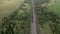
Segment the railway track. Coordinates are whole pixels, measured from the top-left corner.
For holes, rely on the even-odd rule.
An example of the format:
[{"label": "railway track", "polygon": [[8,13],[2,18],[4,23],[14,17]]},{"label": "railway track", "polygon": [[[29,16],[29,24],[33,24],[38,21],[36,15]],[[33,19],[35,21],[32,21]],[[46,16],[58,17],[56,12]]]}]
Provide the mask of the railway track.
[{"label": "railway track", "polygon": [[37,34],[36,25],[36,19],[35,15],[34,4],[34,0],[32,0],[30,1],[31,9],[31,23],[30,26],[31,24],[30,30],[31,28],[30,33],[31,34]]}]

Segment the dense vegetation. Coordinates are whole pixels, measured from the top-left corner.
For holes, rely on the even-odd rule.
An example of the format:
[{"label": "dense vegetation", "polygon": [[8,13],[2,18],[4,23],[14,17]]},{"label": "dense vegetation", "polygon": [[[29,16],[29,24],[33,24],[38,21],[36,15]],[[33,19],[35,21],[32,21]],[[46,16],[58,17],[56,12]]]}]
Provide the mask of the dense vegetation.
[{"label": "dense vegetation", "polygon": [[[30,1],[26,0],[24,3],[22,3],[22,5],[19,7],[19,9],[17,9],[16,11],[13,11],[14,12],[9,15],[9,16],[6,16],[3,18],[1,23],[2,23],[2,26],[1,26],[1,34],[30,34],[30,17],[31,17],[30,14],[32,14],[30,13],[30,7],[28,2]],[[53,34],[60,34],[60,16],[58,16],[57,14],[55,14],[53,10],[50,10],[45,6],[44,8],[43,6],[40,5],[43,4],[47,2],[48,4],[49,0],[37,0],[35,1],[35,11],[36,11],[36,16],[37,16],[38,25],[40,26],[38,28],[40,30],[39,28],[44,28],[44,25],[48,23],[50,28],[50,27]],[[45,26],[46,27],[46,26]],[[40,32],[40,31],[39,32]],[[39,34],[40,34],[40,33]]]},{"label": "dense vegetation", "polygon": [[39,24],[41,27],[39,28],[43,28],[44,26],[43,25],[47,23],[49,23],[49,25],[53,33],[54,34],[60,34],[60,16],[59,16],[52,11],[54,10],[50,11],[49,11],[47,7],[46,8],[41,6],[42,5],[38,5],[41,3],[38,3],[35,5],[35,9],[38,17],[39,23]]},{"label": "dense vegetation", "polygon": [[18,9],[8,16],[6,16],[2,19],[2,23],[1,34],[29,34],[29,33],[30,27],[29,29],[30,25],[30,16],[29,7],[25,7],[28,6],[28,3],[23,3],[19,9]]}]

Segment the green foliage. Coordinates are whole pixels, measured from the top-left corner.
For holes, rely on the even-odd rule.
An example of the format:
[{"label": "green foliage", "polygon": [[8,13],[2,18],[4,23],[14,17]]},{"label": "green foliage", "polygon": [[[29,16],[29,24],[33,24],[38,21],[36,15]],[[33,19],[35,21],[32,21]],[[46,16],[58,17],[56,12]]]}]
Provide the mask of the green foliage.
[{"label": "green foliage", "polygon": [[[26,9],[26,7],[25,2],[19,9],[15,11],[11,14],[9,16],[5,17],[2,19],[2,23],[1,34],[29,34],[30,26],[30,12],[27,11],[29,11],[27,7]],[[22,12],[24,13],[20,13],[20,10],[24,11]],[[27,2],[26,4],[28,4]],[[24,6],[25,8],[23,8]]]},{"label": "green foliage", "polygon": [[35,0],[35,3],[42,4],[47,3],[51,0]]},{"label": "green foliage", "polygon": [[[35,8],[39,22],[39,25],[41,25],[41,27],[48,22],[50,26],[53,33],[54,34],[60,34],[60,16],[59,16],[52,11],[49,11],[47,8],[40,6],[40,3],[37,3],[35,6]],[[44,0],[42,0],[42,1],[43,1]],[[51,22],[51,23],[50,24],[50,22]]]}]

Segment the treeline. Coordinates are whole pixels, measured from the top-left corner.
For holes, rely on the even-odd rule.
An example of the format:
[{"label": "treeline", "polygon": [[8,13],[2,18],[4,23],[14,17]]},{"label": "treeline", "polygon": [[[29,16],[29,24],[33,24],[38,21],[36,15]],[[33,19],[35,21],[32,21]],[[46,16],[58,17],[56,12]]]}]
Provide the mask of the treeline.
[{"label": "treeline", "polygon": [[39,23],[43,29],[43,25],[47,23],[48,22],[51,29],[53,33],[54,34],[60,34],[60,16],[59,16],[52,11],[54,10],[50,11],[49,11],[47,7],[42,7],[40,4],[40,2],[38,2],[35,4],[35,8],[37,15]]},{"label": "treeline", "polygon": [[6,16],[3,18],[1,24],[2,22],[1,30],[1,34],[29,34],[30,26],[30,13],[28,9],[29,8],[23,8],[27,6],[24,4],[29,4],[27,3],[23,3],[23,4],[20,8],[15,11],[13,11],[13,13],[8,16]]}]

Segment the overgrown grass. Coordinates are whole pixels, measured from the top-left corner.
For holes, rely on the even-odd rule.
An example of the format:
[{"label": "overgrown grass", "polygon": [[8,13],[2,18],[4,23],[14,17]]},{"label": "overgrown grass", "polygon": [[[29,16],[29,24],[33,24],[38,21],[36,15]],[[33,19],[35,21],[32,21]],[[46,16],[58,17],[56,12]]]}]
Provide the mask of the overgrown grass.
[{"label": "overgrown grass", "polygon": [[25,0],[13,0],[7,1],[7,0],[1,3],[0,4],[0,21],[1,19],[1,18],[10,14],[14,11],[17,10],[24,1]]},{"label": "overgrown grass", "polygon": [[56,0],[56,3],[54,5],[47,7],[50,9],[48,10],[53,10],[56,14],[60,15],[60,0]]},{"label": "overgrown grass", "polygon": [[[16,20],[16,23],[19,23],[17,24],[17,29],[16,29],[17,31],[15,31],[15,33],[17,32],[18,34],[29,34],[30,31],[30,12],[29,11],[30,10],[30,7],[28,3],[23,3],[21,7],[20,6],[18,10],[16,10],[17,11],[12,13],[12,14],[9,15],[7,18],[8,18],[8,21],[5,22],[3,19],[2,22],[4,21],[4,23],[6,23],[6,24],[9,25],[8,27],[9,27],[9,28],[6,28],[6,29],[9,29],[9,30],[7,30],[8,32],[7,33],[9,34],[9,31],[12,32],[12,31],[10,31],[10,27],[9,26],[10,26],[11,24],[9,25],[9,24],[7,24],[10,21],[10,23],[11,23],[11,21],[14,23],[15,23],[15,22],[12,21]],[[13,30],[12,28],[11,30]],[[10,20],[12,20],[10,21]],[[3,24],[3,23],[2,23]],[[3,25],[2,26],[3,26]],[[4,25],[5,26],[5,25]],[[13,27],[14,28],[14,27]],[[2,31],[3,32],[3,31]],[[14,32],[13,32],[14,33]]]}]

